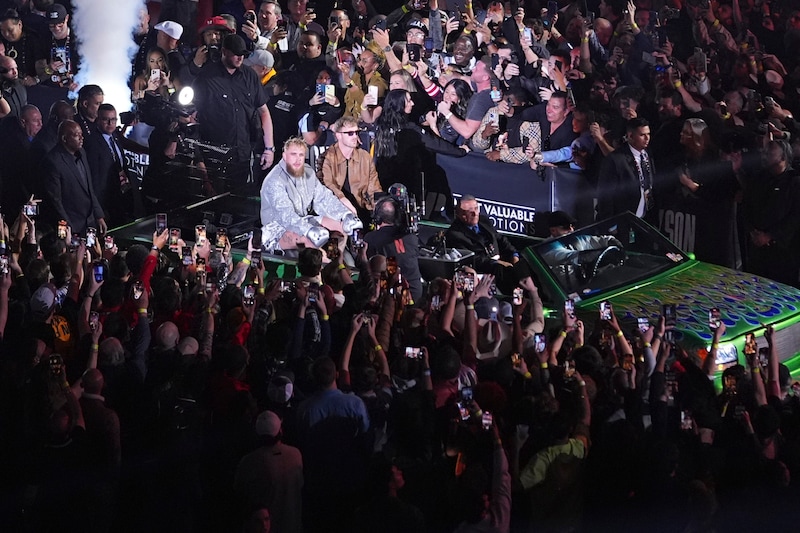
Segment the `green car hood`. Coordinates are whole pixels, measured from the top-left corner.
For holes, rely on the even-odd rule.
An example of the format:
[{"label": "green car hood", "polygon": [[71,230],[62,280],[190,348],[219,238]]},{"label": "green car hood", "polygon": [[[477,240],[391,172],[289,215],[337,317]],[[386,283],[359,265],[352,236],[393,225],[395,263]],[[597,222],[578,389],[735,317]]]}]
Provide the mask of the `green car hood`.
[{"label": "green car hood", "polygon": [[737,338],[750,331],[760,329],[762,325],[777,324],[789,319],[793,322],[800,320],[800,290],[765,278],[706,263],[692,261],[675,269],[630,287],[621,289],[617,294],[611,293],[581,301],[578,305],[582,312],[592,311],[592,319],[596,319],[597,303],[604,300],[610,301],[619,320],[627,325],[635,324],[637,317],[647,317],[652,324],[656,324],[663,304],[676,304],[678,329],[683,332],[689,344],[709,343],[712,337],[708,324],[708,309],[715,307],[720,309],[726,331],[722,340]]}]

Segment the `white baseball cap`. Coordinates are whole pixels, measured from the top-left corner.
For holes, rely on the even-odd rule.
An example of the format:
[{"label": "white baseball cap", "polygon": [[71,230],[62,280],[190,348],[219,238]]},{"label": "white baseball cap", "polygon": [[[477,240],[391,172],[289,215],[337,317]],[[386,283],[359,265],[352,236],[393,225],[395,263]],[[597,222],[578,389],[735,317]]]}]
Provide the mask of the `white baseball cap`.
[{"label": "white baseball cap", "polygon": [[181,24],[173,21],[165,21],[157,24],[155,27],[156,30],[162,31],[168,35],[172,38],[178,40],[180,39],[184,30]]}]

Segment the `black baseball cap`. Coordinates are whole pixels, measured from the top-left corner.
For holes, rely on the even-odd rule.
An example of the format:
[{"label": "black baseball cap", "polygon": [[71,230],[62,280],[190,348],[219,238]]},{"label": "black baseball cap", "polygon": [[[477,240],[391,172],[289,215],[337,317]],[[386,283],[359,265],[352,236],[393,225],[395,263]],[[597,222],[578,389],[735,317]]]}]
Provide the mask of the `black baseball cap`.
[{"label": "black baseball cap", "polygon": [[249,54],[248,50],[244,40],[242,37],[236,34],[229,34],[224,37],[222,45],[223,48],[228,50],[235,55],[240,56],[244,56]]}]

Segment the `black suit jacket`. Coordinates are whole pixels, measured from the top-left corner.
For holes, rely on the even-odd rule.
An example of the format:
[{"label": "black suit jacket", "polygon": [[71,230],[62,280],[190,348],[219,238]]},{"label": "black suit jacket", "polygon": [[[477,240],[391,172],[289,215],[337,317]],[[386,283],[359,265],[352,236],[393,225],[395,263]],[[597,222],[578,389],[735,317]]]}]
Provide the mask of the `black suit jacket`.
[{"label": "black suit jacket", "polygon": [[[85,140],[84,147],[92,177],[92,182],[95,194],[102,207],[110,213],[122,215],[121,194],[119,176],[121,169],[120,163],[115,162],[109,145],[101,132],[97,130]],[[117,146],[121,158],[124,158],[124,153],[117,142]]]},{"label": "black suit jacket", "polygon": [[[81,175],[76,164],[76,157],[69,153],[62,144],[58,144],[55,148],[48,153],[45,163],[44,182],[44,190],[46,202],[46,213],[54,224],[60,219],[66,220],[74,233],[84,233],[88,226],[97,227],[97,219],[104,217],[104,212],[95,194],[88,163],[86,164],[87,174],[86,179]],[[85,164],[87,160],[86,152],[82,148],[79,153]]]},{"label": "black suit jacket", "polygon": [[462,249],[467,249],[475,253],[474,267],[478,273],[496,273],[496,265],[487,251],[489,243],[503,261],[511,262],[514,254],[518,252],[507,238],[498,234],[491,222],[488,218],[480,217],[478,224],[481,233],[474,233],[461,219],[456,219],[447,231],[445,237],[447,242],[447,246]]},{"label": "black suit jacket", "polygon": [[36,166],[31,151],[31,142],[22,128],[17,117],[9,115],[0,122],[0,174],[2,181],[2,193],[0,197],[0,204],[5,213],[17,213],[23,204],[27,202],[34,190],[36,174],[31,170]]},{"label": "black suit jacket", "polygon": [[[607,156],[601,166],[598,177],[598,189],[597,220],[602,220],[627,211],[636,212],[641,197],[638,169],[630,146],[626,143]],[[654,206],[646,214],[644,218],[649,222],[655,222],[657,210]],[[651,174],[655,177],[655,167],[652,159],[652,155],[650,154]],[[654,194],[654,201],[658,201],[658,196]]]}]

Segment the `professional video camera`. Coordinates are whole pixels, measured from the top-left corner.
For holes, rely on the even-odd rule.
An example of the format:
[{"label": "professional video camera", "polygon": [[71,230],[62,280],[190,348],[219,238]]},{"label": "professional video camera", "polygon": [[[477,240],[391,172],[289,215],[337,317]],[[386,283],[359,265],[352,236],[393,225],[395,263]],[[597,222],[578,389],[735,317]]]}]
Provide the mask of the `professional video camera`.
[{"label": "professional video camera", "polygon": [[388,193],[397,203],[400,207],[401,211],[398,215],[398,220],[403,222],[408,233],[418,233],[420,217],[418,206],[414,195],[409,193],[407,187],[399,182],[389,186]]},{"label": "professional video camera", "polygon": [[123,113],[121,119],[123,124],[131,124],[135,118],[156,128],[167,129],[173,122],[178,123],[181,128],[189,126],[182,124],[180,118],[186,119],[196,111],[193,101],[194,93],[191,87],[185,87],[179,92],[166,99],[157,93],[148,91],[144,93],[144,98],[138,101],[135,113]]}]

